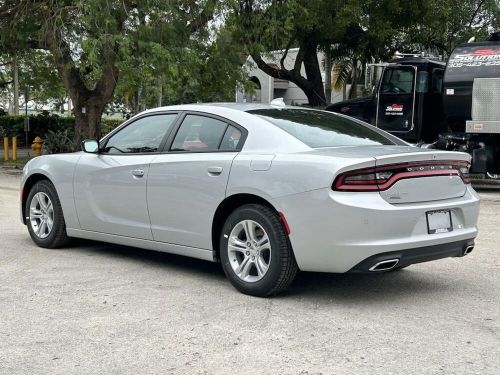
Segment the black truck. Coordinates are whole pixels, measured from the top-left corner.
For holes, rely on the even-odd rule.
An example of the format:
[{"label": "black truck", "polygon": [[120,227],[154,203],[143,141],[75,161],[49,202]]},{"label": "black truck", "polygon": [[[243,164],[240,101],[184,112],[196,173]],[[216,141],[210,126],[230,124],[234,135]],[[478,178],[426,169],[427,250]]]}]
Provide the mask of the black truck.
[{"label": "black truck", "polygon": [[468,43],[457,46],[450,56],[447,64],[427,58],[417,57],[408,57],[393,59],[384,65],[378,81],[373,90],[373,96],[339,102],[328,106],[327,110],[340,113],[366,121],[407,141],[423,147],[467,152],[472,155],[471,173],[480,174],[489,179],[500,179],[500,42],[497,35],[489,41]]}]

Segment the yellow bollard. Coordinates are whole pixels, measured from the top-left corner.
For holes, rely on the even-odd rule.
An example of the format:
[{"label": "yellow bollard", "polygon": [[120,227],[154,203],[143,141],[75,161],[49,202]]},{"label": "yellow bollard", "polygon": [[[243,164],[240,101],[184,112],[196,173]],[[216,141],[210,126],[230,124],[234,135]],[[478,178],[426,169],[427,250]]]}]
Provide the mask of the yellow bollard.
[{"label": "yellow bollard", "polygon": [[9,139],[8,137],[4,137],[4,160],[7,161],[8,161],[9,157]]},{"label": "yellow bollard", "polygon": [[38,135],[33,141],[33,143],[31,147],[35,156],[41,156],[42,152],[42,140]]},{"label": "yellow bollard", "polygon": [[12,137],[12,159],[13,161],[17,160],[17,136],[13,136],[15,137]]}]

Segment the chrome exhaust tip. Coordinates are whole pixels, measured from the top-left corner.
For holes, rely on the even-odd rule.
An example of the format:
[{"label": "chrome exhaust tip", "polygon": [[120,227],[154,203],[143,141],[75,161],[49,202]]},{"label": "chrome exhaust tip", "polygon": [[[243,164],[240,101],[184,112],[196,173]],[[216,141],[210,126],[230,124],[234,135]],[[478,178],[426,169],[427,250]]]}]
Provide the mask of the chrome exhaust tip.
[{"label": "chrome exhaust tip", "polygon": [[372,266],[369,270],[369,271],[373,272],[377,272],[388,271],[392,269],[399,263],[399,259],[397,258],[395,259],[391,259],[378,262]]},{"label": "chrome exhaust tip", "polygon": [[474,248],[474,246],[472,245],[468,246],[467,245],[466,249],[465,249],[463,254],[464,256],[470,254]]}]

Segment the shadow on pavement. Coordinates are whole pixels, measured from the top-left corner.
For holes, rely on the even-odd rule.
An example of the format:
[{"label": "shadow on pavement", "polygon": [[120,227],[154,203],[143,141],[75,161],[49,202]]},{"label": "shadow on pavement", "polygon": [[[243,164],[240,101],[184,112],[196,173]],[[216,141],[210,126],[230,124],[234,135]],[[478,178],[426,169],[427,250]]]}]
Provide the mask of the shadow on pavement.
[{"label": "shadow on pavement", "polygon": [[[403,299],[410,299],[420,295],[434,294],[438,299],[440,295],[448,295],[451,289],[456,288],[456,284],[465,280],[456,280],[452,277],[435,277],[437,274],[413,269],[409,269],[381,274],[338,274],[299,272],[294,282],[286,292],[276,298],[280,300],[297,299],[313,300],[320,303],[349,303],[372,304],[391,303]],[[205,277],[213,281],[218,279],[222,283],[229,283],[226,279],[220,264],[177,255],[87,240],[75,239],[70,248],[64,250],[89,252],[89,256],[95,256],[130,259],[156,267],[164,268],[166,272],[173,269],[186,273],[186,278],[190,275]]]}]

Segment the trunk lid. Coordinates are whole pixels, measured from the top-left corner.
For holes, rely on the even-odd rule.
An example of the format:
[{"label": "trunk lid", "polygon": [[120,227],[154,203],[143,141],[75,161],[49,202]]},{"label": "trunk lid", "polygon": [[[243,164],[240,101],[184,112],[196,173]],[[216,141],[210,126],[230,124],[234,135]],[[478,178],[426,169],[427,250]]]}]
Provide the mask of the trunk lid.
[{"label": "trunk lid", "polygon": [[[375,167],[383,169],[395,164],[409,167],[404,172],[402,178],[397,180],[392,186],[379,192],[382,198],[392,204],[426,202],[457,198],[465,194],[467,187],[460,175],[438,171],[451,170],[447,162],[470,162],[470,155],[465,153],[444,151],[429,149],[424,149],[412,146],[394,146],[359,146],[316,149],[315,153],[327,156],[340,157],[355,160],[370,157],[375,160]],[[422,167],[431,175],[418,175]]]},{"label": "trunk lid", "polygon": [[[387,190],[380,191],[380,194],[384,200],[393,204],[413,203],[435,201],[462,197],[466,192],[467,187],[461,176],[456,174],[440,175],[418,176],[419,170],[436,171],[437,174],[440,169],[453,169],[445,162],[470,162],[470,156],[464,153],[434,150],[430,149],[421,149],[412,147],[411,150],[407,150],[403,152],[382,154],[375,156],[377,168],[389,165],[403,163],[408,163],[407,169],[409,177],[400,179]],[[415,173],[415,178],[410,176],[411,173]]]}]

